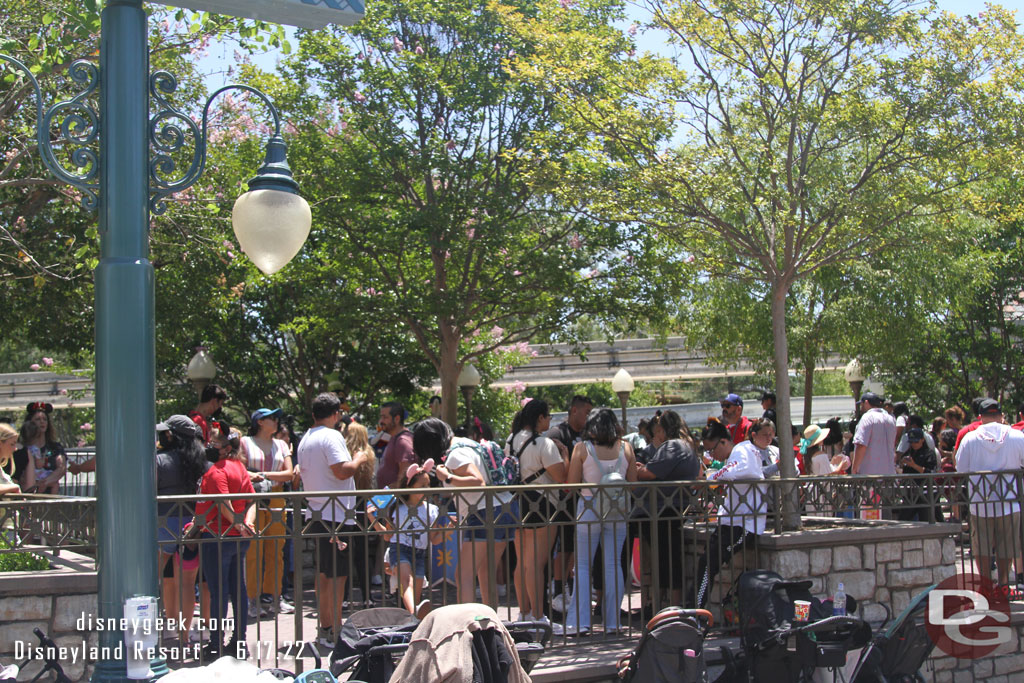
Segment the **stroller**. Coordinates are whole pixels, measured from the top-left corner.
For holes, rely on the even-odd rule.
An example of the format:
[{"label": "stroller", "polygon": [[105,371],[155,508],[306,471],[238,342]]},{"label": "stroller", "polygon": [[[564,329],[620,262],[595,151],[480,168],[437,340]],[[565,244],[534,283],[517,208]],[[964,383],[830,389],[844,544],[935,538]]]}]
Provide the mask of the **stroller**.
[{"label": "stroller", "polygon": [[[491,609],[482,605],[466,604],[437,608],[421,622],[404,610],[397,608],[374,608],[360,611],[351,615],[343,626],[331,658],[331,671],[336,677],[352,669],[349,680],[367,683],[386,683],[390,679],[415,638],[423,638],[421,625],[428,631],[437,616],[461,610],[475,615],[474,620],[481,623],[490,622],[501,624],[500,630],[508,633],[514,647],[516,662],[526,674],[531,671],[544,652],[552,636],[551,625],[546,622],[535,621],[502,623]],[[491,641],[486,647],[496,651],[503,648],[492,635],[486,637]],[[481,640],[474,631],[474,640]]]},{"label": "stroller", "polygon": [[925,620],[928,596],[934,585],[919,593],[886,631],[886,626],[889,622],[889,615],[862,656],[852,679],[856,683],[911,683],[924,681],[919,671],[931,653],[934,643],[925,629]]},{"label": "stroller", "polygon": [[[739,579],[739,610],[743,658],[739,664],[731,662],[716,683],[736,682],[775,683],[781,682],[810,683],[817,668],[841,669],[845,665],[848,652],[864,647],[871,639],[871,628],[865,621],[855,616],[831,616],[832,608],[831,600],[821,601],[810,594],[811,581],[787,581],[774,572],[755,570],[742,573]],[[794,623],[794,603],[797,599],[811,602],[809,623],[799,625]],[[856,602],[848,596],[847,605],[849,613],[856,611]]]},{"label": "stroller", "polygon": [[668,607],[660,611],[645,625],[639,642],[633,652],[619,661],[619,677],[627,683],[707,683],[707,672],[703,650],[704,638],[713,621],[711,613],[704,609],[688,610],[678,607]]}]

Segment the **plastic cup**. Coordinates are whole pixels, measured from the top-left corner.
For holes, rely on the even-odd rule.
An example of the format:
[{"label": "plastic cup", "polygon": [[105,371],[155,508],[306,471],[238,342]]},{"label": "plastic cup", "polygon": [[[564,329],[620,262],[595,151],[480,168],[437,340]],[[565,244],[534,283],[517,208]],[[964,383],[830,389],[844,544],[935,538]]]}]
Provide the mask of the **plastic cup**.
[{"label": "plastic cup", "polygon": [[809,619],[810,608],[811,604],[809,601],[801,600],[794,600],[794,620],[798,622],[807,622]]}]

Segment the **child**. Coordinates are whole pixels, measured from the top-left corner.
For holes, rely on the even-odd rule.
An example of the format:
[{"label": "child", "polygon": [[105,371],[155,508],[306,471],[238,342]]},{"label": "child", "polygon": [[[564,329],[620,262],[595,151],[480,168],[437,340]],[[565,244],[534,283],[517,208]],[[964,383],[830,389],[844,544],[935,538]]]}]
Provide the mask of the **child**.
[{"label": "child", "polygon": [[[391,532],[384,534],[385,541],[390,541],[389,555],[392,566],[396,569],[400,594],[404,607],[421,619],[431,609],[430,600],[419,601],[426,573],[426,565],[431,545],[442,541],[441,519],[437,506],[426,502],[424,492],[397,496],[385,509],[383,517],[374,519],[374,508],[369,509],[374,530]],[[429,458],[423,465],[412,464],[401,474],[397,483],[397,489],[426,489],[429,485],[429,474],[435,463]]]}]

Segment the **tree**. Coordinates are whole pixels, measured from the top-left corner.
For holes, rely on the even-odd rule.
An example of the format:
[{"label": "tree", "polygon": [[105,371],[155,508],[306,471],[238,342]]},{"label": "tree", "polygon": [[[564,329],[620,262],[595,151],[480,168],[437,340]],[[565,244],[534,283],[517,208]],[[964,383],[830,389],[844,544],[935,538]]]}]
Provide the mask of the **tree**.
[{"label": "tree", "polygon": [[[680,53],[673,59],[631,58],[629,48],[609,39],[588,51],[581,51],[580,10],[549,3],[544,36],[545,58],[520,65],[523,76],[548,85],[571,121],[597,136],[585,154],[604,154],[610,164],[629,170],[622,175],[631,189],[611,213],[675,235],[706,279],[731,278],[759,291],[769,299],[779,424],[790,423],[789,382],[790,354],[786,310],[792,287],[824,267],[859,260],[895,245],[898,233],[976,177],[977,161],[997,138],[1008,140],[1015,116],[1009,103],[1019,69],[1020,41],[1010,14],[995,8],[975,20],[914,10],[915,3],[903,0],[811,0],[650,2],[651,27],[667,32]],[[677,126],[683,139],[667,150],[665,138],[635,128],[644,111]],[[591,95],[588,87],[598,79],[613,79],[627,96],[614,103]],[[789,432],[779,432],[783,475],[796,475]],[[799,525],[792,500],[786,524]]]},{"label": "tree", "polygon": [[[454,424],[458,397],[457,376],[465,363],[498,349],[567,331],[572,321],[584,315],[622,315],[623,302],[644,296],[627,250],[635,231],[632,227],[583,219],[577,201],[556,200],[552,191],[561,182],[559,161],[581,143],[580,134],[557,125],[552,102],[532,85],[514,80],[508,72],[509,59],[534,53],[534,44],[509,32],[498,8],[480,0],[460,0],[440,4],[419,0],[369,5],[366,18],[354,27],[301,35],[299,52],[289,65],[278,98],[290,104],[289,116],[306,135],[318,136],[320,173],[302,180],[304,191],[315,199],[315,223],[343,236],[350,252],[342,265],[362,282],[356,294],[373,302],[380,314],[402,322],[441,377],[444,419]],[[523,3],[517,9],[529,13],[533,3]]]}]

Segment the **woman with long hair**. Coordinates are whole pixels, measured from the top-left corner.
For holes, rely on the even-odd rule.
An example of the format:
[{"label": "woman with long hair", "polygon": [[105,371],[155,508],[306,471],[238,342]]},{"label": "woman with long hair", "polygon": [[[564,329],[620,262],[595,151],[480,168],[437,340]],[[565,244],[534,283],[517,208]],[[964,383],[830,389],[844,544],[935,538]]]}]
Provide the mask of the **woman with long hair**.
[{"label": "woman with long hair", "polygon": [[[658,575],[656,585],[670,589],[670,604],[681,604],[683,588],[683,539],[682,516],[689,503],[689,492],[677,484],[672,486],[643,489],[639,491],[638,506],[645,510],[644,517],[654,519],[649,523],[641,523],[639,528],[641,543],[649,552],[656,534],[659,552],[657,560]],[[686,423],[675,411],[667,410],[651,422],[653,442],[659,445],[646,464],[638,465],[637,480],[676,482],[697,480],[700,475],[700,462],[695,441]],[[653,604],[643,595],[642,609],[653,616]],[[647,583],[642,581],[642,593],[646,587]]]},{"label": "woman with long hair", "polygon": [[[381,537],[376,534],[357,534],[349,538],[354,573],[347,584],[346,589],[350,595],[350,604],[352,599],[351,594],[353,587],[359,587],[363,596],[364,605],[372,605],[370,577],[374,573],[375,566],[382,563],[384,546],[379,543]],[[376,488],[377,457],[369,441],[368,431],[365,426],[352,420],[345,431],[345,439],[346,445],[353,459],[357,460],[360,453],[366,458],[359,466],[353,478],[357,491],[368,491]],[[356,498],[360,501],[355,510],[357,528],[368,528],[370,523],[366,515],[366,496]],[[372,565],[368,564],[370,557],[374,559]],[[378,562],[378,547],[380,556]]]},{"label": "woman with long hair", "polygon": [[[543,613],[544,595],[544,574],[558,529],[552,521],[554,511],[558,503],[558,490],[524,491],[520,511],[523,524],[515,539],[518,566],[514,578],[520,611],[520,620],[527,621],[538,620],[549,621]],[[509,444],[508,455],[518,459],[522,484],[537,485],[564,484],[568,473],[568,458],[563,445],[561,452],[555,441],[544,436],[550,427],[551,418],[548,402],[535,398],[525,405],[520,413],[519,431],[513,434]],[[559,624],[553,624],[557,635]]]},{"label": "woman with long hair", "polygon": [[[246,583],[248,591],[248,615],[256,620],[265,613],[260,600],[268,600],[270,605],[282,614],[294,613],[294,607],[281,598],[284,565],[282,552],[287,531],[284,521],[286,502],[284,498],[261,499],[257,511],[256,528],[261,532],[250,545],[246,557]],[[281,409],[260,408],[252,413],[248,435],[241,439],[241,452],[254,489],[262,493],[283,491],[285,483],[291,481],[293,474],[290,444],[274,437],[279,430]]]},{"label": "woman with long hair", "polygon": [[[179,555],[179,545],[185,527],[192,518],[192,514],[186,510],[187,504],[157,502],[158,521],[159,569],[162,579],[162,596],[167,619],[181,626],[182,634],[172,633],[173,637],[188,635],[193,615],[198,562],[189,561]],[[156,426],[159,447],[156,454],[157,496],[196,495],[201,477],[209,465],[201,440],[201,429],[186,415],[172,415]]]},{"label": "woman with long hair", "polygon": [[0,495],[12,494],[21,492],[20,486],[12,480],[11,475],[13,471],[13,458],[18,437],[18,432],[11,426],[5,423],[0,423]]},{"label": "woman with long hair", "polygon": [[348,425],[345,438],[347,447],[353,457],[359,453],[363,453],[367,456],[365,462],[361,464],[353,478],[358,490],[371,490],[375,488],[375,474],[377,462],[373,449],[369,444],[368,430],[361,423],[353,422]]},{"label": "woman with long hair", "polygon": [[[28,403],[20,438],[22,447],[14,453],[15,471],[15,479],[19,481],[23,491],[50,494],[58,494],[59,484],[66,471],[66,455],[64,447],[57,439],[53,422],[50,418],[53,408],[52,404],[41,402]],[[29,459],[33,461],[34,481],[29,483],[27,475],[27,467]]]},{"label": "woman with long hair", "polygon": [[[599,542],[602,550],[604,577],[602,597],[603,626],[606,634],[618,632],[620,625],[620,609],[625,590],[625,581],[619,560],[626,535],[626,519],[629,511],[616,506],[600,515],[600,497],[624,502],[629,496],[618,496],[622,492],[612,488],[601,489],[583,489],[577,503],[576,548],[576,579],[566,616],[566,632],[573,636],[589,633],[591,621],[590,597],[591,593],[591,562]],[[632,447],[620,438],[620,429],[614,411],[608,408],[599,408],[590,413],[585,424],[582,441],[575,446],[569,464],[567,482],[597,484],[614,473],[626,481],[636,481],[637,469]]]}]

